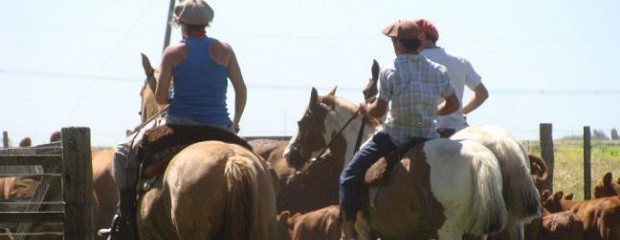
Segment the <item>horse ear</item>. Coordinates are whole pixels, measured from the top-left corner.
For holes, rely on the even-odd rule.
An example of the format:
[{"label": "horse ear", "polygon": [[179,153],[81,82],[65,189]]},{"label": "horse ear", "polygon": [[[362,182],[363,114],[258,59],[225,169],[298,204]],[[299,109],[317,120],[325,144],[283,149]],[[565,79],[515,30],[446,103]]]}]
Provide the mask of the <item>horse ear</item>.
[{"label": "horse ear", "polygon": [[143,68],[147,77],[151,76],[154,72],[154,70],[150,62],[150,61],[147,56],[143,53],[141,53],[142,63]]},{"label": "horse ear", "polygon": [[334,96],[337,89],[337,86],[336,86],[327,94],[333,96]]},{"label": "horse ear", "polygon": [[316,103],[318,98],[318,91],[313,87],[311,91],[311,95],[310,102],[312,103]]},{"label": "horse ear", "polygon": [[316,89],[316,88],[313,87],[311,91],[311,95],[309,103],[309,109],[315,109],[318,104],[318,93]]},{"label": "horse ear", "polygon": [[379,73],[380,69],[379,65],[376,59],[373,59],[373,63],[371,68],[371,72],[372,80],[376,81],[378,78]]}]

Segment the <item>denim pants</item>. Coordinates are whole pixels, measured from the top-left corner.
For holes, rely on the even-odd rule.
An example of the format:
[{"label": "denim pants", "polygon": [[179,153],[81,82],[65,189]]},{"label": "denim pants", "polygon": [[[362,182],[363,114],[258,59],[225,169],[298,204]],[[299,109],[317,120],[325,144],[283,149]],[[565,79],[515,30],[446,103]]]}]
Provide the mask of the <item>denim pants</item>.
[{"label": "denim pants", "polygon": [[392,141],[389,135],[382,132],[378,132],[367,142],[362,146],[349,163],[343,170],[340,177],[340,186],[339,197],[340,205],[344,214],[344,220],[351,220],[355,219],[356,213],[360,210],[361,201],[360,197],[365,173],[370,167],[382,157],[397,149],[397,147]]}]

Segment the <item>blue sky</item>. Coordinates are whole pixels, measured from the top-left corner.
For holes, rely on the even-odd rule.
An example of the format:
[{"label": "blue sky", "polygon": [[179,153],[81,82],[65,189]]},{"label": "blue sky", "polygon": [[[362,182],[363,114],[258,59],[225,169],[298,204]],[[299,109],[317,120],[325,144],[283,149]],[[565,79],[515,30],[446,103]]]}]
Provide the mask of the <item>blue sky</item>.
[{"label": "blue sky", "polygon": [[[554,123],[554,137],[583,133],[583,125],[609,133],[612,128],[620,128],[620,112],[616,106],[620,99],[620,74],[616,71],[620,63],[620,26],[620,1],[438,1],[272,0],[256,1],[218,0],[209,2],[216,13],[211,27],[207,29],[208,35],[230,43],[237,55],[248,87],[249,100],[241,125],[241,136],[290,135],[295,131],[296,123],[308,101],[311,87],[316,87],[323,94],[338,85],[338,94],[356,102],[362,101],[361,90],[369,77],[372,58],[385,65],[394,59],[390,41],[379,32],[384,26],[399,18],[425,17],[434,21],[440,32],[439,45],[468,57],[490,91],[490,99],[469,117],[470,124],[493,124],[505,127],[522,139],[538,139],[538,123]],[[140,62],[140,53],[145,53],[155,66],[160,63],[169,1],[144,0],[126,1],[70,1],[1,1],[0,8],[6,9],[0,17],[0,76],[1,96],[0,130],[7,131],[15,144],[23,137],[31,136],[36,144],[44,143],[53,131],[65,126],[86,126],[91,128],[92,146],[110,146],[122,139],[126,130],[138,124],[139,99],[138,95],[144,76]],[[172,43],[180,39],[179,29],[172,29]]]}]

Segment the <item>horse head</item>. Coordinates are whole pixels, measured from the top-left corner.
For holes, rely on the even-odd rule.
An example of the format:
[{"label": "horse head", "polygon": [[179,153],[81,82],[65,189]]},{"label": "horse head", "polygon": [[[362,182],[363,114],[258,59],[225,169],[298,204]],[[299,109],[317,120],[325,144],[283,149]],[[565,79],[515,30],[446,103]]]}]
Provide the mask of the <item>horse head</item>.
[{"label": "horse head", "polygon": [[[302,117],[298,122],[298,129],[295,135],[291,139],[284,153],[284,157],[286,158],[289,165],[297,169],[301,168],[311,159],[319,157],[328,148],[335,159],[346,161],[350,159],[353,153],[353,147],[357,136],[367,139],[374,131],[379,124],[379,121],[369,116],[364,116],[359,113],[357,105],[343,98],[335,96],[336,87],[324,96],[319,96],[316,89],[312,88],[310,101]],[[363,122],[368,124],[362,125]]]},{"label": "horse head", "polygon": [[364,98],[367,102],[371,102],[375,98],[378,93],[378,90],[377,85],[380,68],[378,62],[374,59],[371,68],[371,77],[368,82],[366,86],[362,92],[364,96]]},{"label": "horse head", "polygon": [[[298,127],[297,131],[291,138],[287,147],[284,152],[284,156],[288,164],[296,169],[301,169],[312,157],[317,157],[322,148],[324,148],[327,144],[323,136],[325,132],[325,119],[330,110],[326,104],[322,103],[324,97],[319,97],[316,89],[312,88],[309,104],[305,110],[301,118],[297,123]],[[335,94],[335,87],[332,94]]]},{"label": "horse head", "polygon": [[158,107],[157,103],[155,99],[155,93],[157,82],[156,76],[157,70],[152,67],[150,62],[148,58],[145,54],[141,54],[142,60],[142,64],[146,77],[144,84],[141,90],[140,95],[142,100],[141,103],[141,109],[139,113],[141,117],[141,121],[143,122],[147,121],[150,117],[154,116],[158,111]]}]

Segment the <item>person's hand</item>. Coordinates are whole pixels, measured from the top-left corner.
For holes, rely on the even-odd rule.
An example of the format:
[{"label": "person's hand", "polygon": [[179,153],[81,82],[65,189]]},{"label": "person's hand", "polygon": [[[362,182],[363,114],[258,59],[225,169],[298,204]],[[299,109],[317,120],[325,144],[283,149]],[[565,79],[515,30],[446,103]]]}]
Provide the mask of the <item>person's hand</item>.
[{"label": "person's hand", "polygon": [[236,134],[240,131],[240,129],[238,125],[239,124],[233,123],[231,126],[231,130],[230,128],[231,132],[232,132]]},{"label": "person's hand", "polygon": [[358,109],[361,114],[365,115],[367,114],[367,110],[366,105],[368,105],[364,102],[362,102],[361,104],[360,102]]}]

